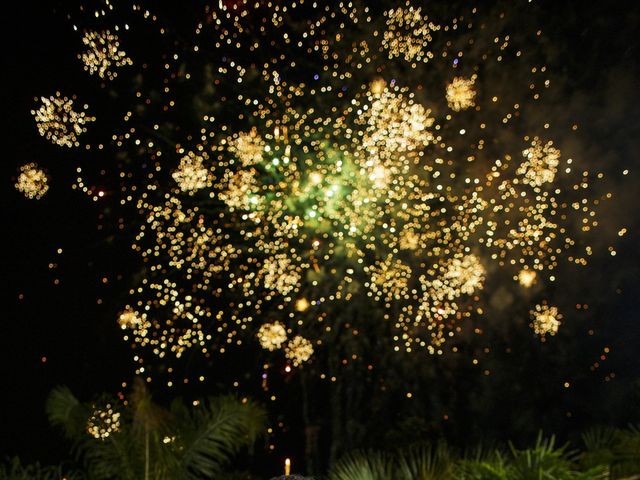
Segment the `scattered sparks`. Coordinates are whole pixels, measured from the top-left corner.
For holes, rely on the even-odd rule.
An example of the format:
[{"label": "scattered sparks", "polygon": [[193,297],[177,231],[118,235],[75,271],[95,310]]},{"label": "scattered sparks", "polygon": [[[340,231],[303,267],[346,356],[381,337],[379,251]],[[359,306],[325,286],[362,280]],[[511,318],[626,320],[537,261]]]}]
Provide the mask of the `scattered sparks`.
[{"label": "scattered sparks", "polygon": [[412,6],[410,2],[406,2],[406,7],[399,7],[385,12],[387,29],[384,33],[382,44],[387,51],[390,59],[402,57],[409,62],[426,62],[433,57],[433,53],[429,49],[429,44],[433,39],[431,33],[440,29],[440,26],[429,21],[427,16],[422,14],[421,8]]},{"label": "scattered sparks", "polygon": [[262,162],[265,143],[261,137],[257,133],[255,129],[253,129],[247,133],[241,132],[235,139],[231,140],[229,148],[232,153],[237,156],[243,166],[247,167],[258,164]]}]

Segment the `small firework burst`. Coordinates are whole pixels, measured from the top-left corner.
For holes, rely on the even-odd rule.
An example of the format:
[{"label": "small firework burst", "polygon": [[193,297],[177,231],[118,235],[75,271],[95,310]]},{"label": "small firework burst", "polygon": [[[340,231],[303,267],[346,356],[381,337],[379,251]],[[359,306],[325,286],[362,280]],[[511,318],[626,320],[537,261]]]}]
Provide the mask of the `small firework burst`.
[{"label": "small firework burst", "polygon": [[261,346],[265,349],[271,351],[278,350],[287,339],[287,333],[284,325],[279,322],[274,322],[272,323],[266,323],[261,326],[258,332],[257,336]]},{"label": "small firework burst", "polygon": [[204,156],[190,152],[181,159],[178,167],[171,175],[182,191],[191,194],[203,188],[207,187],[210,182],[210,173],[204,164]]},{"label": "small firework burst", "polygon": [[559,312],[557,307],[548,305],[544,303],[542,304],[537,304],[530,312],[532,323],[530,324],[533,329],[535,334],[543,338],[547,335],[553,336],[557,333],[561,324],[562,316]]},{"label": "small firework burst", "polygon": [[461,295],[470,295],[478,289],[482,288],[486,274],[486,270],[476,255],[470,254],[461,258],[455,258],[451,261],[446,270],[443,277],[445,285],[450,289],[448,297],[452,299]]},{"label": "small firework burst", "polygon": [[400,260],[389,255],[386,259],[368,268],[371,278],[369,283],[369,287],[376,300],[380,300],[382,298],[386,301],[408,299],[409,283],[412,273],[411,268]]},{"label": "small firework burst", "polygon": [[292,340],[287,343],[285,350],[285,354],[288,359],[291,360],[294,366],[299,366],[310,359],[314,352],[313,346],[310,341],[301,336],[295,336]]},{"label": "small firework burst", "polygon": [[475,80],[475,76],[470,78],[456,77],[446,86],[446,99],[448,104],[451,109],[457,112],[473,107],[475,103],[476,92],[474,86]]},{"label": "small firework burst", "polygon": [[108,30],[99,32],[91,31],[85,33],[82,40],[83,44],[87,47],[86,51],[78,56],[84,64],[84,69],[93,75],[97,73],[99,77],[111,80],[117,76],[117,72],[114,68],[130,65],[133,63],[124,51],[120,50],[120,42],[119,37]]},{"label": "small firework burst", "polygon": [[526,269],[522,269],[518,274],[518,282],[526,288],[529,288],[535,284],[537,280],[537,274],[534,270]]},{"label": "small firework burst", "polygon": [[51,142],[60,146],[73,147],[79,145],[78,137],[86,131],[86,124],[96,119],[86,114],[87,105],[83,105],[83,111],[74,111],[74,98],[69,98],[60,94],[60,92],[56,92],[55,96],[40,98],[40,107],[36,110],[32,110],[31,113],[34,117],[40,135],[44,137]]},{"label": "small firework burst", "polygon": [[118,316],[118,323],[122,329],[133,329],[137,328],[143,324],[145,320],[145,314],[142,315],[138,312],[128,307]]},{"label": "small firework burst", "polygon": [[239,134],[236,138],[232,139],[229,144],[229,149],[239,160],[243,166],[250,166],[262,162],[264,149],[265,149],[265,142],[257,133],[255,129],[253,129],[247,133],[244,132]]},{"label": "small firework burst", "polygon": [[431,33],[440,30],[440,26],[428,20],[427,16],[422,14],[421,7],[412,7],[408,1],[405,7],[399,7],[385,12],[387,30],[383,33],[382,46],[387,50],[389,58],[403,57],[408,62],[426,62],[433,57],[433,52],[429,50],[429,44],[433,39]]},{"label": "small firework burst", "polygon": [[29,163],[20,167],[20,171],[15,188],[25,196],[30,199],[40,199],[49,191],[48,178],[45,172],[34,163]]},{"label": "small firework burst", "polygon": [[551,183],[554,181],[558,168],[560,156],[560,151],[553,146],[553,142],[549,141],[544,144],[538,137],[534,137],[530,146],[522,152],[524,160],[519,167],[516,173],[522,176],[522,181],[530,186],[539,187],[546,183]]},{"label": "small firework burst", "polygon": [[96,439],[104,440],[114,433],[118,432],[120,427],[120,413],[116,411],[111,404],[107,403],[103,408],[95,408],[91,415],[87,421],[86,430],[89,435]]},{"label": "small firework burst", "polygon": [[246,210],[250,208],[257,197],[252,195],[257,183],[255,170],[252,169],[248,170],[242,170],[235,172],[226,172],[225,177],[226,189],[219,193],[219,198],[226,203],[229,208],[235,210],[235,209]]},{"label": "small firework burst", "polygon": [[296,265],[287,254],[280,253],[266,259],[264,263],[261,271],[264,276],[264,287],[277,292],[284,296],[298,287],[300,282],[301,276]]}]

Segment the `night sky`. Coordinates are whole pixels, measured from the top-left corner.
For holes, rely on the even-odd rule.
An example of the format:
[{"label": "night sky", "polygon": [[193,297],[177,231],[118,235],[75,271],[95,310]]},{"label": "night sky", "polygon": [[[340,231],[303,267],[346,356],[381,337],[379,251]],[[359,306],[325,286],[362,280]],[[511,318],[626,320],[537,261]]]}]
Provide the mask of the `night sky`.
[{"label": "night sky", "polygon": [[[75,172],[68,156],[84,155],[82,151],[62,149],[46,142],[39,136],[30,113],[35,96],[48,95],[57,89],[73,91],[77,76],[81,74],[76,57],[77,39],[64,18],[65,6],[54,7],[54,3],[15,2],[3,7],[2,29],[5,63],[3,97],[3,158],[0,177],[5,240],[2,252],[4,314],[0,318],[0,456],[18,455],[28,461],[57,462],[68,450],[45,419],[44,400],[54,385],[68,384],[81,399],[103,391],[116,392],[123,381],[130,381],[133,369],[128,348],[115,321],[138,269],[126,228],[121,232],[101,216],[101,208],[109,206],[110,198],[95,203],[71,188]],[[581,301],[589,303],[589,321],[598,327],[595,339],[585,339],[585,357],[571,359],[562,364],[588,372],[569,404],[593,415],[583,417],[576,429],[589,424],[639,422],[637,406],[625,412],[625,403],[640,400],[640,307],[639,216],[640,120],[639,79],[640,65],[640,7],[637,2],[549,1],[541,2],[543,12],[548,12],[546,32],[554,41],[556,68],[567,79],[563,98],[574,119],[580,124],[585,162],[610,173],[627,167],[631,173],[616,191],[615,208],[606,212],[630,230],[618,243],[616,257],[603,254],[580,274]],[[34,160],[54,172],[50,193],[41,201],[28,201],[13,187],[18,166]],[[588,369],[604,346],[610,349],[605,368],[589,374]],[[181,19],[171,7],[157,6],[156,11],[170,15],[179,28]],[[605,407],[610,410],[608,418],[601,416]],[[611,371],[616,377],[604,381]]]}]

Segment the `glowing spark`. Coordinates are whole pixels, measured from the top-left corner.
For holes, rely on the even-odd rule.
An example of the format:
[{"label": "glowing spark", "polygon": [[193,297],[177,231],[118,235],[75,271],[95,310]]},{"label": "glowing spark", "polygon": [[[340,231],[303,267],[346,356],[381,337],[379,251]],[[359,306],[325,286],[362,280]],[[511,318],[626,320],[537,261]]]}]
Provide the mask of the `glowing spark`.
[{"label": "glowing spark", "polygon": [[524,269],[519,272],[518,276],[518,280],[521,285],[527,288],[529,288],[536,282],[537,276],[536,272],[528,269]]},{"label": "glowing spark", "polygon": [[307,310],[308,309],[310,305],[307,299],[305,298],[301,298],[296,301],[295,307],[298,312],[303,312]]}]

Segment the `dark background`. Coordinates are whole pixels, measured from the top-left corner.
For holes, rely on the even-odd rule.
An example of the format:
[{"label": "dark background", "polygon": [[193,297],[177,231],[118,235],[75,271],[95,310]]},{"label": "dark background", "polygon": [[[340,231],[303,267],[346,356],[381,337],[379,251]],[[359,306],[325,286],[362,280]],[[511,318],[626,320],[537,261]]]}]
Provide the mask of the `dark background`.
[{"label": "dark background", "polygon": [[[2,249],[2,313],[0,317],[0,456],[20,455],[25,461],[55,462],[66,456],[67,448],[47,424],[43,408],[46,395],[57,384],[68,384],[82,399],[102,391],[114,392],[133,375],[130,356],[115,322],[137,264],[133,254],[129,252],[127,238],[106,234],[100,208],[109,208],[108,197],[101,206],[71,188],[75,174],[69,155],[82,156],[83,152],[53,146],[39,137],[30,114],[35,96],[48,95],[57,89],[69,92],[82,71],[74,54],[78,51],[77,38],[64,17],[67,7],[47,2],[13,2],[3,6],[2,24],[4,68],[2,150],[0,182],[4,245]],[[590,304],[590,319],[598,326],[596,335],[582,351],[585,356],[563,359],[558,368],[586,371],[580,387],[568,396],[541,395],[537,405],[542,416],[548,403],[563,401],[568,409],[584,412],[578,423],[563,429],[580,429],[589,424],[637,422],[640,383],[640,310],[638,218],[640,111],[638,74],[640,63],[640,7],[637,2],[567,1],[538,2],[548,21],[546,32],[556,44],[558,64],[550,66],[566,75],[568,108],[574,108],[586,146],[588,164],[599,162],[604,172],[629,168],[631,172],[620,189],[615,213],[630,231],[620,242],[615,258],[604,253],[585,271],[583,301]],[[56,172],[48,196],[41,202],[25,200],[13,187],[18,166],[33,160]],[[534,391],[543,390],[534,377],[521,378],[515,365],[505,365],[503,378],[495,384],[504,403],[490,406],[495,411],[517,408],[511,403],[513,381]],[[591,373],[589,369],[605,345],[610,350],[605,367]],[[156,10],[180,23],[180,8],[157,6]]]}]

